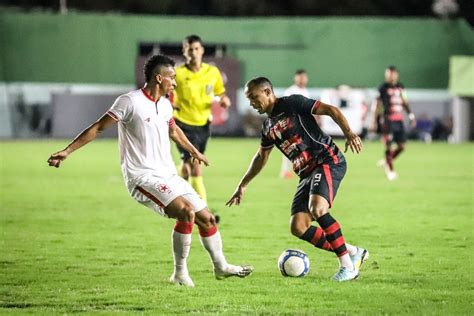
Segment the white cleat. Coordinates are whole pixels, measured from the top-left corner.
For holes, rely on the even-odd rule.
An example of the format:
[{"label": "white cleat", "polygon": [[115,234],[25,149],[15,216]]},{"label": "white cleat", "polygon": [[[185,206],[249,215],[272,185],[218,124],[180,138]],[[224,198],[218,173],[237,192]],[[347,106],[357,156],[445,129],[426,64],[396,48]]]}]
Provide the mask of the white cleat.
[{"label": "white cleat", "polygon": [[169,280],[172,283],[176,285],[191,287],[193,287],[195,286],[192,280],[189,275],[185,274],[177,274],[173,273]]},{"label": "white cleat", "polygon": [[369,254],[368,250],[361,248],[357,247],[357,251],[355,255],[351,256],[350,257],[353,264],[355,270],[359,271],[364,262],[368,260],[369,256]]},{"label": "white cleat", "polygon": [[398,177],[397,173],[394,171],[388,171],[386,174],[387,178],[389,181],[393,181],[397,179]]},{"label": "white cleat", "polygon": [[349,281],[357,279],[359,277],[359,273],[357,269],[352,270],[352,271],[345,267],[341,267],[339,271],[332,277],[332,280],[339,282]]},{"label": "white cleat", "polygon": [[252,266],[248,265],[239,266],[228,264],[226,268],[224,270],[214,269],[214,274],[216,279],[218,280],[222,280],[229,277],[234,277],[234,276],[242,278],[244,278],[248,276],[252,273],[254,269]]}]

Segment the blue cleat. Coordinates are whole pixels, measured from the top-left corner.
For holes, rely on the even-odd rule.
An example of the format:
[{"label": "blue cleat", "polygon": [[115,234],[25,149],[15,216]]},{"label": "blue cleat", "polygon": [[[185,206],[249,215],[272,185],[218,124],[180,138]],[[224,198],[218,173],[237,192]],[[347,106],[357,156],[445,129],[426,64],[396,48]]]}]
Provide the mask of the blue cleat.
[{"label": "blue cleat", "polygon": [[348,281],[356,279],[359,275],[358,269],[357,271],[356,269],[352,270],[352,271],[345,267],[341,267],[339,271],[332,277],[332,280],[339,282]]}]

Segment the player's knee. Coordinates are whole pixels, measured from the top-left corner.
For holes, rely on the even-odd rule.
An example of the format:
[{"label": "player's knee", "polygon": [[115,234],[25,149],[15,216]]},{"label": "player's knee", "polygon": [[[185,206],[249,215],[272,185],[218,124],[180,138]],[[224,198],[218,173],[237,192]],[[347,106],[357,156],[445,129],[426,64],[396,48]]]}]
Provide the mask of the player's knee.
[{"label": "player's knee", "polygon": [[328,213],[328,206],[324,205],[317,204],[311,206],[310,211],[313,217],[317,219],[318,218]]},{"label": "player's knee", "polygon": [[299,238],[307,231],[308,227],[305,225],[301,223],[291,223],[290,228],[291,234]]},{"label": "player's knee", "polygon": [[180,216],[179,220],[187,222],[194,222],[195,218],[195,213],[193,208],[190,204],[186,203],[184,203],[180,211]]}]

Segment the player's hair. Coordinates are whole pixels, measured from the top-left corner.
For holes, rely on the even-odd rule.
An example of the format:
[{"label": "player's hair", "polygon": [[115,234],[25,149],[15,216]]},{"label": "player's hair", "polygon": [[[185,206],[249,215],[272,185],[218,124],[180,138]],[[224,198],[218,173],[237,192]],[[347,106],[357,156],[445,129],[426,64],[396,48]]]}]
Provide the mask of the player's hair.
[{"label": "player's hair", "polygon": [[304,69],[298,69],[295,71],[295,75],[305,74],[308,72]]},{"label": "player's hair", "polygon": [[175,62],[170,58],[166,56],[162,55],[154,55],[149,58],[146,62],[144,66],[144,73],[146,82],[149,82],[154,75],[158,72],[159,72],[160,68],[164,66],[170,66],[174,67],[175,66]]},{"label": "player's hair", "polygon": [[191,35],[190,35],[185,38],[183,42],[188,43],[186,44],[191,44],[197,42],[199,42],[202,46],[203,44],[202,39],[197,35],[193,35],[195,34]]},{"label": "player's hair", "polygon": [[257,77],[248,81],[245,86],[249,89],[250,88],[255,86],[259,86],[264,85],[268,87],[273,91],[273,86],[271,82],[268,78],[264,77]]},{"label": "player's hair", "polygon": [[398,72],[398,70],[396,66],[392,65],[388,66],[387,69],[391,71],[395,71]]}]

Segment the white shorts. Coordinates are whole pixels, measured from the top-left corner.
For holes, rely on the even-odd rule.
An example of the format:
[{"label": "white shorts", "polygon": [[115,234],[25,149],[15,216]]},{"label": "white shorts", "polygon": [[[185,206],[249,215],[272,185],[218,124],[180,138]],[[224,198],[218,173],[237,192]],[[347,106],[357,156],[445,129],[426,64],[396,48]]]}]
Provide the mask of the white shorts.
[{"label": "white shorts", "polygon": [[166,178],[161,177],[155,174],[151,174],[141,177],[135,181],[135,186],[131,190],[130,194],[135,200],[163,216],[167,217],[164,208],[170,204],[175,199],[180,196],[186,199],[193,207],[195,212],[199,211],[206,208],[206,204],[199,196],[187,181],[177,175]]}]

